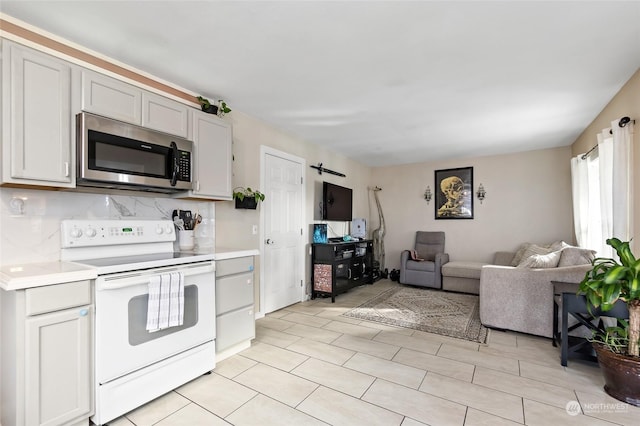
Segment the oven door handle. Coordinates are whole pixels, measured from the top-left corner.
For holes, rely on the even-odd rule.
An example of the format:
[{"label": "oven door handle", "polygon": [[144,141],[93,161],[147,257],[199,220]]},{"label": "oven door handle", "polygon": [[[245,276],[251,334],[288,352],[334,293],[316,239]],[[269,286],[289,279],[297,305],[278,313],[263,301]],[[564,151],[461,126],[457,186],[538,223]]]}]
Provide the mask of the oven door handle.
[{"label": "oven door handle", "polygon": [[213,273],[215,270],[214,263],[196,266],[182,265],[179,267],[171,267],[147,271],[123,273],[104,276],[99,276],[96,280],[96,290],[112,290],[141,285],[148,285],[152,276],[164,273],[177,272],[182,272],[185,278],[191,276]]}]

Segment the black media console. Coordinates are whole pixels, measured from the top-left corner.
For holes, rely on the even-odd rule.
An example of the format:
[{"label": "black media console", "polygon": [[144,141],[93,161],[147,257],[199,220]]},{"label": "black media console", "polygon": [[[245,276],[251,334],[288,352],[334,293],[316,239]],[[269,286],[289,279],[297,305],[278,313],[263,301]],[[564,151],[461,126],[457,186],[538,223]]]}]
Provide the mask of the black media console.
[{"label": "black media console", "polygon": [[373,268],[373,240],[362,240],[358,241],[321,243],[312,243],[312,300],[320,295],[325,296],[330,296],[335,303],[335,296],[354,287],[374,283]]}]

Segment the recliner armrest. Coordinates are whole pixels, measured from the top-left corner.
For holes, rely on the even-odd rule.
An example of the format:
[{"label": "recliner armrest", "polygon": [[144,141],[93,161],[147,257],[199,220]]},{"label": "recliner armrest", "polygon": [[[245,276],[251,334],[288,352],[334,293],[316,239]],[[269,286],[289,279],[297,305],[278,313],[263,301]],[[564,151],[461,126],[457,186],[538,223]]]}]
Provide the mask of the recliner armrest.
[{"label": "recliner armrest", "polygon": [[445,264],[449,262],[449,254],[447,253],[436,253],[435,258],[436,268],[440,267]]}]

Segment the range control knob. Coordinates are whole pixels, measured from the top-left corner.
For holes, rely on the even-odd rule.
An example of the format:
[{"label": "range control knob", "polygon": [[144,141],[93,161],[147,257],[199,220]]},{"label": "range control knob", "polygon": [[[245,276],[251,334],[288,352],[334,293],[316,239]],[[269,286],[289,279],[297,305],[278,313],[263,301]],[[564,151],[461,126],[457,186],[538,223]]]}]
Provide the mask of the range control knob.
[{"label": "range control knob", "polygon": [[73,228],[70,232],[71,237],[74,238],[80,238],[83,234],[81,229],[77,228]]},{"label": "range control knob", "polygon": [[90,238],[92,238],[96,236],[96,230],[93,228],[87,228],[85,231],[86,236]]},{"label": "range control knob", "polygon": [[163,226],[157,226],[156,229],[156,233],[160,235],[163,234],[164,230],[162,227]]},{"label": "range control knob", "polygon": [[173,226],[171,225],[167,225],[165,228],[165,233],[169,235],[173,233]]}]

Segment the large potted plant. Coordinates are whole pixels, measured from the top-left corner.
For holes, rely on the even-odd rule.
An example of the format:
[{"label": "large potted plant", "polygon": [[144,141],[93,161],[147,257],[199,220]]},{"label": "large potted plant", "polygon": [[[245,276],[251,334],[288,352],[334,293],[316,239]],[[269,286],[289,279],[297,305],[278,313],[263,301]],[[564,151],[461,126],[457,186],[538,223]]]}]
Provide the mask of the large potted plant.
[{"label": "large potted plant", "polygon": [[254,190],[249,187],[246,188],[242,187],[236,187],[233,191],[233,197],[235,201],[235,209],[256,209],[259,201],[264,201],[266,195],[257,190]]},{"label": "large potted plant", "polygon": [[632,253],[628,242],[623,242],[616,238],[611,238],[605,242],[616,250],[619,261],[612,258],[595,258],[592,263],[593,267],[586,274],[579,288],[579,294],[585,294],[589,306],[600,310],[604,313],[611,310],[618,301],[626,303],[629,313],[629,321],[619,321],[619,327],[609,327],[603,332],[594,335],[593,343],[605,380],[605,391],[615,398],[633,405],[640,406],[640,262]]}]

